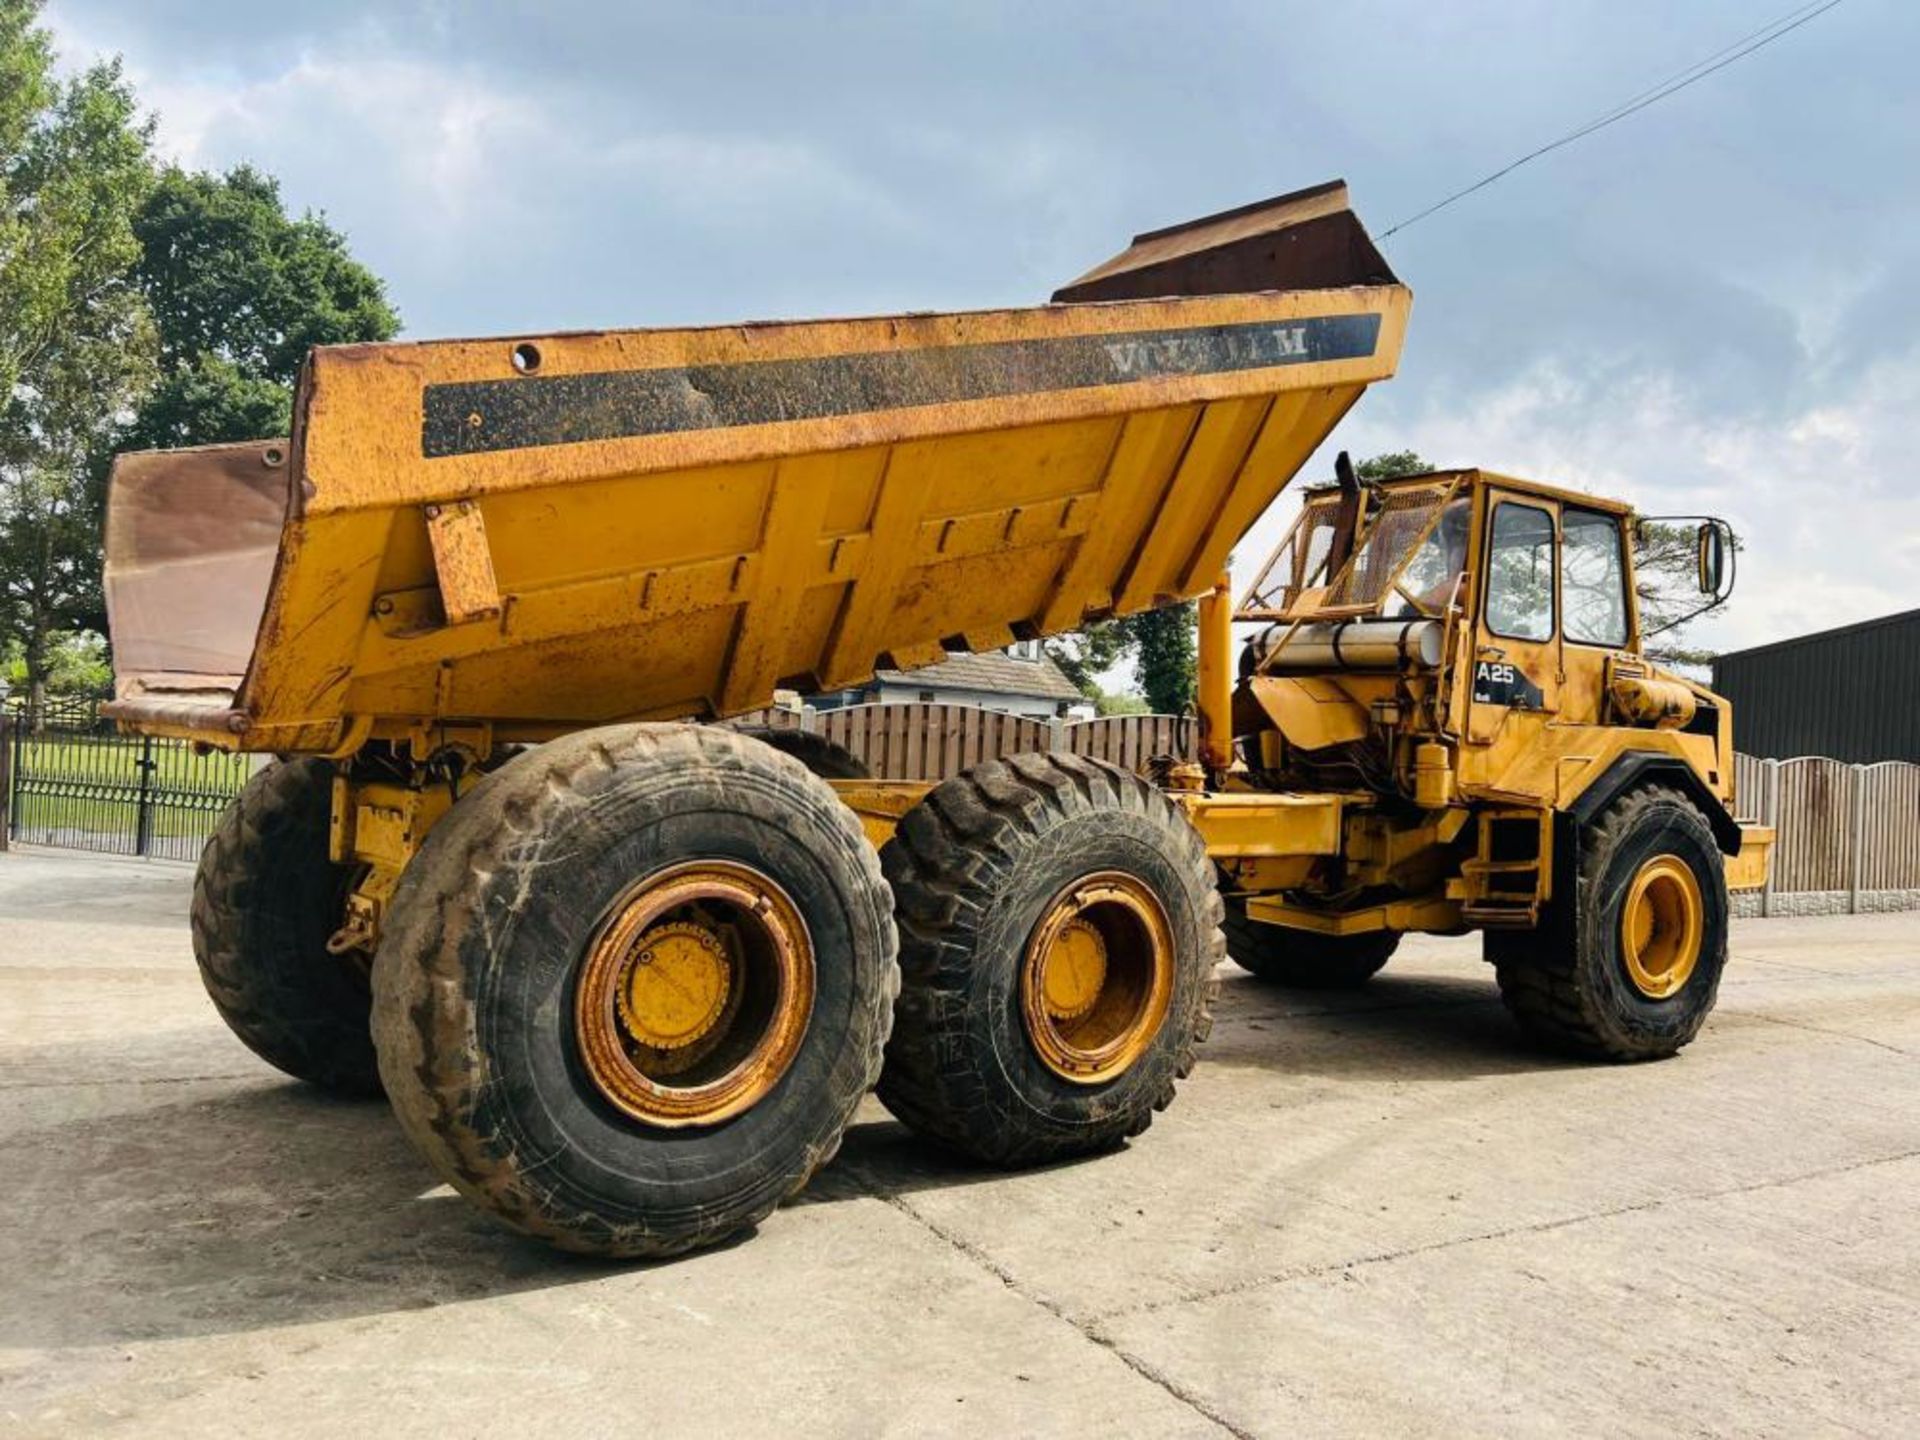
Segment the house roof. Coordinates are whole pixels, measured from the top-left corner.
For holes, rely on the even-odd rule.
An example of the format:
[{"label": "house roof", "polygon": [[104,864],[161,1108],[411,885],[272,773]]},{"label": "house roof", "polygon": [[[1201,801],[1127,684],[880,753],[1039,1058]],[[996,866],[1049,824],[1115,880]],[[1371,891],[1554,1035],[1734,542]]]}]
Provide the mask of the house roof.
[{"label": "house roof", "polygon": [[880,670],[875,673],[875,683],[914,686],[932,689],[959,689],[1053,700],[1077,701],[1085,698],[1050,658],[1030,660],[999,653],[960,653],[950,654],[945,660],[912,671]]}]

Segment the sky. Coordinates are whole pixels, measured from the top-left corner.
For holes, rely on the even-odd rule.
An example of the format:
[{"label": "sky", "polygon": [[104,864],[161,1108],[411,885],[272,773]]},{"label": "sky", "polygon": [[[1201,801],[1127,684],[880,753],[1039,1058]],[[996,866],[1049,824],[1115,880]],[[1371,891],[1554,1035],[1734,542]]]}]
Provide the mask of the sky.
[{"label": "sky", "polygon": [[[46,19],[68,65],[117,52],[157,123],[160,151],[191,167],[251,162],[278,176],[291,206],[324,212],[380,276],[414,338],[1030,304],[1124,246],[1133,233],[1340,176],[1375,233],[1788,12],[1792,0],[1424,0],[938,3],[641,3],[637,0],[303,0],[50,0]],[[1744,538],[1735,598],[1688,639],[1729,650],[1920,605],[1920,85],[1920,7],[1909,0],[1847,0],[1771,47],[1408,228],[1384,248],[1416,299],[1400,375],[1369,393],[1303,475],[1329,475],[1333,451],[1415,450],[1438,465],[1479,465],[1630,500],[1648,514],[1724,514]],[[1285,494],[1237,552],[1244,580],[1295,508]]]}]

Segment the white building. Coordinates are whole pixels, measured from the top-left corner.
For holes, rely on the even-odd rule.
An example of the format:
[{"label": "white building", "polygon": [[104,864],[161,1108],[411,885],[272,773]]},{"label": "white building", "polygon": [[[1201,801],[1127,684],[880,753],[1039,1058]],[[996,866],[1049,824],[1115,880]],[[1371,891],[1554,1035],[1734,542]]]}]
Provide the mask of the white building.
[{"label": "white building", "polygon": [[943,703],[968,705],[1035,718],[1092,718],[1094,706],[1071,682],[1036,641],[1026,641],[1001,652],[952,654],[942,661],[913,671],[881,670],[865,686],[811,698],[809,703],[819,710],[867,703]]}]

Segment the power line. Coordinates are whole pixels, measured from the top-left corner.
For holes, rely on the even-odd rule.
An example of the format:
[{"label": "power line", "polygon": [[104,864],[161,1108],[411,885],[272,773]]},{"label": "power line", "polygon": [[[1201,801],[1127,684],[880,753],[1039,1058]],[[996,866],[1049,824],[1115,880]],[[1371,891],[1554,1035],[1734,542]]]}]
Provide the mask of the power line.
[{"label": "power line", "polygon": [[1840,4],[1843,0],[1819,0],[1812,5],[1803,5],[1650,87],[1579,127],[1497,169],[1481,179],[1388,228],[1378,237],[1381,241],[1493,183],[1530,162],[1585,137],[1681,91],[1788,34]]},{"label": "power line", "polygon": [[1768,40],[1780,37],[1769,33],[1777,30],[1783,35],[1790,22],[1797,24],[1813,19],[1818,10],[1831,7],[1813,0],[1742,36],[1714,53],[1680,70],[1622,102],[1612,110],[1556,141],[1554,145],[1567,144],[1629,113],[1644,101],[1648,103],[1662,97],[1661,92],[1681,88],[1678,82],[1704,78],[1704,69],[1725,56],[1730,62],[1741,57],[1729,53],[1765,36]]}]

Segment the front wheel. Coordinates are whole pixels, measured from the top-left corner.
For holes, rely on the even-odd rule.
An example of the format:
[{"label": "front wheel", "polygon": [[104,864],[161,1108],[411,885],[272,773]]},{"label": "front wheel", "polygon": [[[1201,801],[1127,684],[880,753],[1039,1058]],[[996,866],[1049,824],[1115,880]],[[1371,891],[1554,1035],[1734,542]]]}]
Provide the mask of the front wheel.
[{"label": "front wheel", "polygon": [[374,967],[374,1031],[383,1078],[404,1128],[445,1180],[516,1229],[571,1250],[621,1257],[669,1255],[719,1240],[762,1219],[831,1157],[878,1068],[898,980],[890,896],[858,823],[825,782],[762,743],[715,727],[640,724],[578,733],[523,756],[483,780],[438,823],[402,878]]},{"label": "front wheel", "polygon": [[1722,857],[1707,820],[1686,796],[1666,787],[1649,787],[1624,796],[1579,836],[1579,858],[1570,893],[1557,897],[1534,932],[1487,932],[1485,952],[1496,968],[1502,999],[1524,1031],[1550,1048],[1582,1057],[1627,1061],[1669,1057],[1695,1038],[1715,1002],[1727,951],[1729,910]]}]

